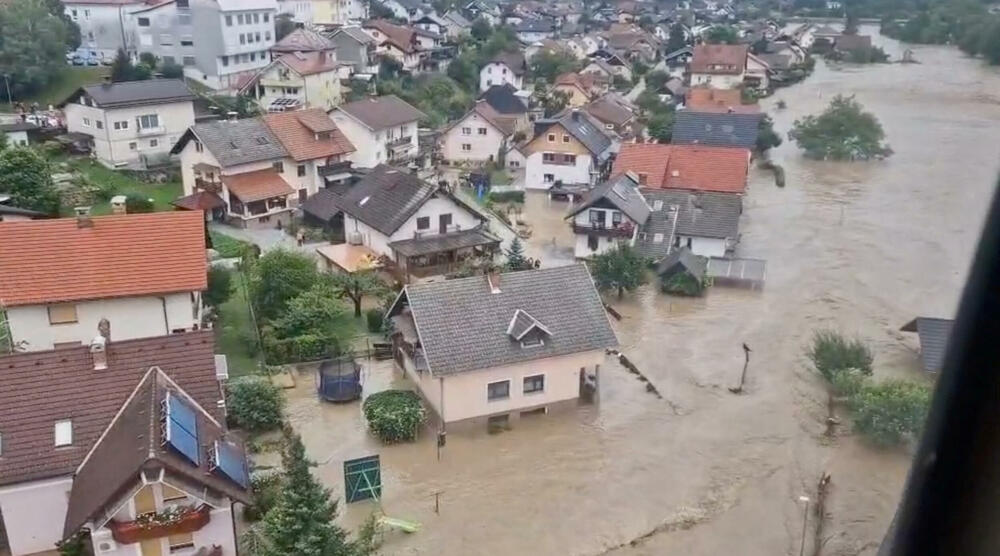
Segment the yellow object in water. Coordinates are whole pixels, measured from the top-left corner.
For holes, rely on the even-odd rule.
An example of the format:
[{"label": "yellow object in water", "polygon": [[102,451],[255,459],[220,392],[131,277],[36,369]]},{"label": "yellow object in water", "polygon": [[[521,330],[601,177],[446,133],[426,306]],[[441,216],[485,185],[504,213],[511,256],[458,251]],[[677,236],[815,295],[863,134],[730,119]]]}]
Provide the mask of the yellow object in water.
[{"label": "yellow object in water", "polygon": [[421,524],[414,522],[401,519],[382,516],[378,521],[380,524],[399,529],[407,533],[413,533],[419,531]]}]

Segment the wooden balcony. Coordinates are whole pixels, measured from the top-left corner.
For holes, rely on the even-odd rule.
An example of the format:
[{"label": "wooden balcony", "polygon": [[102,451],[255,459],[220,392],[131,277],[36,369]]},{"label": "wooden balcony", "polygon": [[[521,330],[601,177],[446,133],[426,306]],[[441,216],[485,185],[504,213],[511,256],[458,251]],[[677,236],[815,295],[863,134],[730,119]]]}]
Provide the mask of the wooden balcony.
[{"label": "wooden balcony", "polygon": [[391,140],[386,143],[386,147],[389,149],[398,149],[407,147],[411,146],[412,142],[412,136],[404,136],[406,137],[401,137]]},{"label": "wooden balcony", "polygon": [[572,229],[575,234],[588,235],[595,235],[620,238],[631,238],[634,232],[634,226],[629,223],[623,223],[617,226],[612,225],[600,224],[595,222],[588,225],[572,224]]},{"label": "wooden balcony", "polygon": [[146,540],[160,538],[175,534],[192,533],[201,529],[207,525],[211,519],[209,506],[203,505],[197,508],[188,508],[175,517],[169,518],[163,518],[162,513],[151,519],[138,519],[130,521],[112,521],[107,524],[112,533],[112,537],[119,543],[126,544],[133,544]]},{"label": "wooden balcony", "polygon": [[346,161],[334,162],[323,166],[319,166],[317,170],[319,175],[323,177],[343,173],[350,171],[352,164],[350,160],[344,160]]}]

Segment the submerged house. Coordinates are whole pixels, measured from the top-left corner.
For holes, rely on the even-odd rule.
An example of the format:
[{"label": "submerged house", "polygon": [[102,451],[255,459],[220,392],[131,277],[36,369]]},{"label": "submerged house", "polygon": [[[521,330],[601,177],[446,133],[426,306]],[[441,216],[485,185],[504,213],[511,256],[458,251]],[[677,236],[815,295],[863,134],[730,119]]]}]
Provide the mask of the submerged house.
[{"label": "submerged house", "polygon": [[618,345],[598,292],[585,265],[579,264],[551,268],[496,274],[405,286],[386,315],[395,324],[392,340],[395,365],[415,385],[440,424],[487,422],[494,425],[576,403],[587,376],[594,374],[605,357],[605,350]]},{"label": "submerged house", "polygon": [[940,372],[943,366],[949,340],[954,323],[952,319],[924,317],[917,317],[902,327],[900,331],[917,333],[920,345],[920,354],[923,366],[926,371],[934,373]]}]

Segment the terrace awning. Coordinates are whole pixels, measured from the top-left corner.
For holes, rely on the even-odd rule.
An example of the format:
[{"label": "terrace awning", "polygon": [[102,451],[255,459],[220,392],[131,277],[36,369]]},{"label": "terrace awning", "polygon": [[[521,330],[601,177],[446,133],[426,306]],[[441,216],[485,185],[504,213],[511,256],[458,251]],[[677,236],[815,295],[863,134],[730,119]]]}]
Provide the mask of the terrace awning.
[{"label": "terrace awning", "polygon": [[178,198],[170,203],[176,207],[187,210],[202,210],[202,211],[225,207],[225,201],[214,193],[205,191],[200,191],[190,195]]},{"label": "terrace awning", "polygon": [[246,203],[290,195],[295,193],[294,189],[284,180],[278,172],[273,169],[265,169],[246,173],[222,176],[222,181],[232,195],[236,196],[241,201]]},{"label": "terrace awning", "polygon": [[404,257],[411,257],[451,251],[458,249],[487,245],[499,246],[500,239],[481,228],[476,228],[470,230],[441,234],[436,234],[423,237],[392,242],[388,244],[395,252]]}]

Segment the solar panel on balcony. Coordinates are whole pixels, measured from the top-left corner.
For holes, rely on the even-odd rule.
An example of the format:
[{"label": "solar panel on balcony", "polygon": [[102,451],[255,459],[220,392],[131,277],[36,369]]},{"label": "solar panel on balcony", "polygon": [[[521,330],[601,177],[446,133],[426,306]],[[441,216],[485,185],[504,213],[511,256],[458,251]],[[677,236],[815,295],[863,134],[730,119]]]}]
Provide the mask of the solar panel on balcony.
[{"label": "solar panel on balcony", "polygon": [[248,485],[248,477],[246,469],[244,454],[236,446],[226,442],[220,441],[215,441],[215,454],[216,470],[220,471],[227,477],[245,489]]}]

